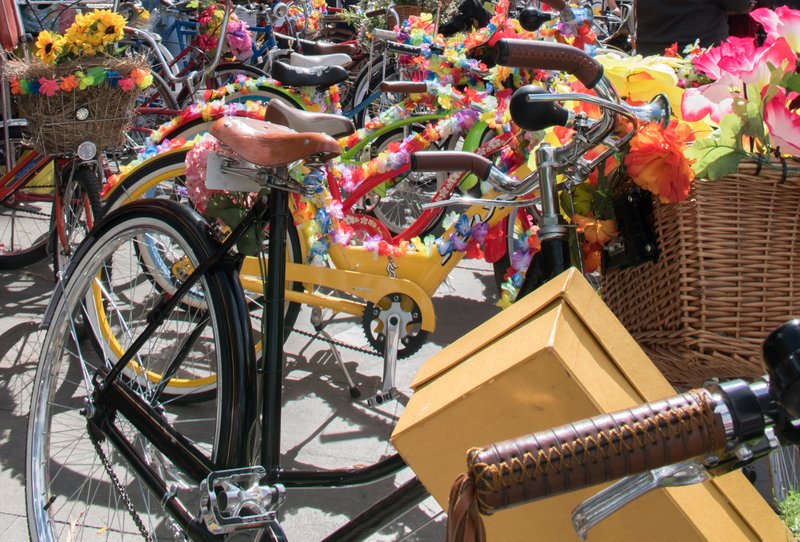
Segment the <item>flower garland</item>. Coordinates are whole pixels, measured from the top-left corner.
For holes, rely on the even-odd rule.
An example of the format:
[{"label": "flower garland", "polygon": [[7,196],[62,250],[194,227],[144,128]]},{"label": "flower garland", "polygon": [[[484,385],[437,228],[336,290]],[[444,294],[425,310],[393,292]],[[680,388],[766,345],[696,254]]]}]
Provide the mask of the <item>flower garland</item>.
[{"label": "flower garland", "polygon": [[487,244],[502,235],[502,224],[498,223],[493,228],[484,222],[471,222],[466,214],[453,212],[444,217],[442,224],[445,230],[454,229],[447,237],[436,237],[430,234],[422,238],[416,237],[409,241],[403,241],[395,245],[378,235],[356,236],[353,228],[343,223],[344,215],[341,202],[334,200],[324,188],[325,180],[324,174],[318,171],[310,171],[303,178],[304,184],[313,195],[303,199],[298,209],[297,222],[308,243],[310,256],[318,256],[326,260],[331,245],[348,246],[360,246],[377,256],[387,256],[400,257],[412,253],[419,253],[428,258],[445,257],[454,252],[463,252],[469,258],[482,258]]},{"label": "flower garland", "polygon": [[128,75],[124,75],[117,71],[100,66],[96,66],[83,70],[79,70],[74,73],[57,77],[40,77],[36,79],[30,79],[11,77],[9,81],[12,95],[45,95],[51,98],[60,92],[68,93],[78,90],[85,90],[92,87],[97,87],[105,84],[111,88],[118,88],[127,92],[137,89],[144,89],[152,85],[152,75],[148,69],[136,67],[131,70]]},{"label": "flower garland", "polygon": [[[326,0],[311,0],[306,4],[305,9],[295,3],[289,4],[289,9],[287,15],[289,20],[296,32],[304,32],[308,35],[312,35],[320,30],[320,21],[323,16],[328,14],[328,6]],[[306,10],[308,10],[308,17],[306,17]]]},{"label": "flower garland", "polygon": [[477,120],[479,116],[478,112],[470,109],[464,109],[434,123],[429,123],[424,130],[418,133],[412,133],[401,142],[390,144],[388,148],[369,161],[355,164],[345,164],[337,161],[331,165],[333,176],[339,185],[346,191],[352,192],[364,181],[376,175],[401,168],[410,163],[410,154],[428,148],[434,141],[443,141],[454,133],[466,133]]},{"label": "flower garland", "polygon": [[266,76],[251,78],[239,73],[235,80],[217,89],[208,89],[203,92],[202,98],[205,102],[227,98],[233,94],[240,94],[245,95],[255,93],[262,87],[268,90],[270,87],[279,88],[284,92],[299,99],[308,111],[337,114],[341,114],[340,95],[338,86],[334,85],[325,90],[320,91],[315,87],[295,87],[285,86],[278,81]]},{"label": "flower garland", "polygon": [[153,144],[149,144],[138,153],[136,158],[126,164],[120,166],[118,172],[107,177],[101,191],[101,197],[104,198],[135,168],[145,161],[173,149],[180,148],[196,142],[200,138],[197,135],[192,141],[187,143],[186,139],[182,138],[177,138],[172,140],[166,139],[157,145]]},{"label": "flower garland", "polygon": [[149,135],[147,145],[157,145],[162,142],[167,135],[173,132],[176,128],[194,120],[201,119],[206,122],[226,116],[244,116],[257,119],[262,119],[266,116],[267,102],[252,100],[244,102],[236,102],[226,103],[220,99],[208,102],[202,102],[190,105],[169,121],[160,126]]}]

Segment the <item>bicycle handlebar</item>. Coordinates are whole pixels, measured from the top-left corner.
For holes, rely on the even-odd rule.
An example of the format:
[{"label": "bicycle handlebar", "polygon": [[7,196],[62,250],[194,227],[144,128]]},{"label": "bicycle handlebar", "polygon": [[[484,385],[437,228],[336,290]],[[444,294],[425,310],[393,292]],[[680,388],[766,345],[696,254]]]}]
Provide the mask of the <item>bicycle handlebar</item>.
[{"label": "bicycle handlebar", "polygon": [[495,60],[498,64],[509,67],[565,71],[575,76],[589,89],[593,88],[603,78],[603,66],[593,58],[578,48],[562,44],[507,38],[498,41],[494,51]]},{"label": "bicycle handlebar", "polygon": [[[704,388],[612,413],[601,415],[467,451],[467,474],[459,476],[451,491],[450,511],[455,523],[448,527],[448,532],[481,532],[482,526],[479,515],[463,512],[474,507],[482,514],[491,514],[511,506],[674,465],[686,464],[717,474],[737,469],[766,455],[782,443],[797,444],[800,440],[797,422],[800,415],[800,322],[799,318],[782,325],[766,338],[762,351],[768,375],[751,383],[740,380],[709,384]],[[590,526],[642,493],[634,484],[625,482],[604,491],[604,499],[619,491],[613,498],[619,502],[604,512],[595,509]],[[706,477],[692,475],[681,483],[701,482]],[[633,497],[624,497],[624,492],[634,490]],[[594,505],[601,501],[590,499]]]},{"label": "bicycle handlebar", "polygon": [[489,514],[515,504],[552,496],[688,460],[694,457],[724,452],[728,441],[723,417],[724,403],[704,389],[698,389],[677,396],[609,414],[603,415],[468,451],[468,476],[475,482],[478,507],[482,514]]},{"label": "bicycle handlebar", "polygon": [[488,179],[493,168],[492,162],[484,157],[472,153],[455,151],[429,151],[427,152],[416,152],[411,154],[410,163],[410,170],[414,171],[435,172],[470,171],[483,180]]}]

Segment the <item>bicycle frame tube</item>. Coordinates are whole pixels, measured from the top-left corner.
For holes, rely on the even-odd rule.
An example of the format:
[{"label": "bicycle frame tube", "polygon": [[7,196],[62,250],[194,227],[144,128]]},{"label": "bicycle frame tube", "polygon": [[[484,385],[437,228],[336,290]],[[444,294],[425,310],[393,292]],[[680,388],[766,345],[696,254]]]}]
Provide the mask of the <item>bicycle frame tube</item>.
[{"label": "bicycle frame tube", "polygon": [[15,166],[0,179],[0,201],[5,199],[21,186],[31,179],[53,160],[49,155],[42,155],[34,151],[32,151],[19,160]]}]

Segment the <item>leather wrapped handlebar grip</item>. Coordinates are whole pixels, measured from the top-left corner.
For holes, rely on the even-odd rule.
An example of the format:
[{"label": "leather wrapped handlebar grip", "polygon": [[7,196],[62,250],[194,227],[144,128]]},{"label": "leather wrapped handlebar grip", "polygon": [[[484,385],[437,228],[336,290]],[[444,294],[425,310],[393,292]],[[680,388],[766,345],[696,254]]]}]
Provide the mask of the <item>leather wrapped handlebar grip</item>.
[{"label": "leather wrapped handlebar grip", "polygon": [[599,416],[484,447],[470,450],[467,455],[468,475],[475,485],[475,493],[481,513],[489,514],[514,505],[587,487],[672,464],[725,449],[726,435],[721,416],[714,411],[714,400],[708,391],[699,388],[677,396],[609,414]]},{"label": "leather wrapped handlebar grip", "polygon": [[487,179],[493,165],[491,161],[481,156],[472,153],[452,151],[433,151],[431,152],[416,152],[411,155],[410,168],[412,171],[435,172],[441,171],[445,172],[464,171],[470,171],[483,180]]},{"label": "leather wrapped handlebar grip", "polygon": [[406,94],[423,93],[427,93],[428,89],[427,84],[423,81],[416,82],[414,81],[385,81],[381,83],[380,88],[381,92],[388,93]]},{"label": "leather wrapped handlebar grip", "polygon": [[603,66],[583,51],[568,45],[546,42],[507,38],[498,41],[494,49],[494,57],[497,64],[509,67],[565,71],[575,76],[588,88],[593,88],[601,79],[603,75]]}]

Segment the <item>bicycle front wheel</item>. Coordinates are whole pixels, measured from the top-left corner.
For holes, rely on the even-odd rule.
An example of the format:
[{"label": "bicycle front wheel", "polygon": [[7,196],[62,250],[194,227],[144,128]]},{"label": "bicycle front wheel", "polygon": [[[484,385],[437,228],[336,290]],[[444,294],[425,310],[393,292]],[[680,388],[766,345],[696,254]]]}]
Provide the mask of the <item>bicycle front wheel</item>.
[{"label": "bicycle front wheel", "polygon": [[[75,333],[77,319],[86,319],[92,327],[108,329],[107,337],[119,342],[118,347],[126,350],[147,326],[147,317],[163,295],[142,273],[136,257],[137,245],[145,238],[155,239],[177,264],[194,267],[209,257],[214,247],[203,230],[201,218],[186,207],[170,202],[136,202],[109,215],[80,247],[69,268],[63,293],[58,302],[44,343],[34,386],[27,438],[26,491],[29,531],[32,540],[113,540],[144,535],[156,540],[182,539],[179,526],[162,510],[163,495],[151,495],[134,468],[97,431],[90,437],[88,419],[91,413],[104,412],[103,423],[115,427],[131,444],[141,460],[160,475],[188,511],[200,510],[199,480],[192,479],[139,433],[122,411],[97,399],[94,375],[106,373],[116,358],[109,343],[95,350]],[[121,382],[162,414],[157,419],[190,440],[217,470],[247,464],[249,431],[255,420],[255,372],[246,309],[233,269],[218,267],[206,273],[192,290],[206,301],[204,310],[179,304],[136,353]],[[204,404],[180,405],[175,395],[178,381],[191,381],[193,394],[199,379],[207,379],[214,392]],[[170,397],[158,393],[161,377],[174,373]],[[175,358],[183,358],[176,368]]]}]

